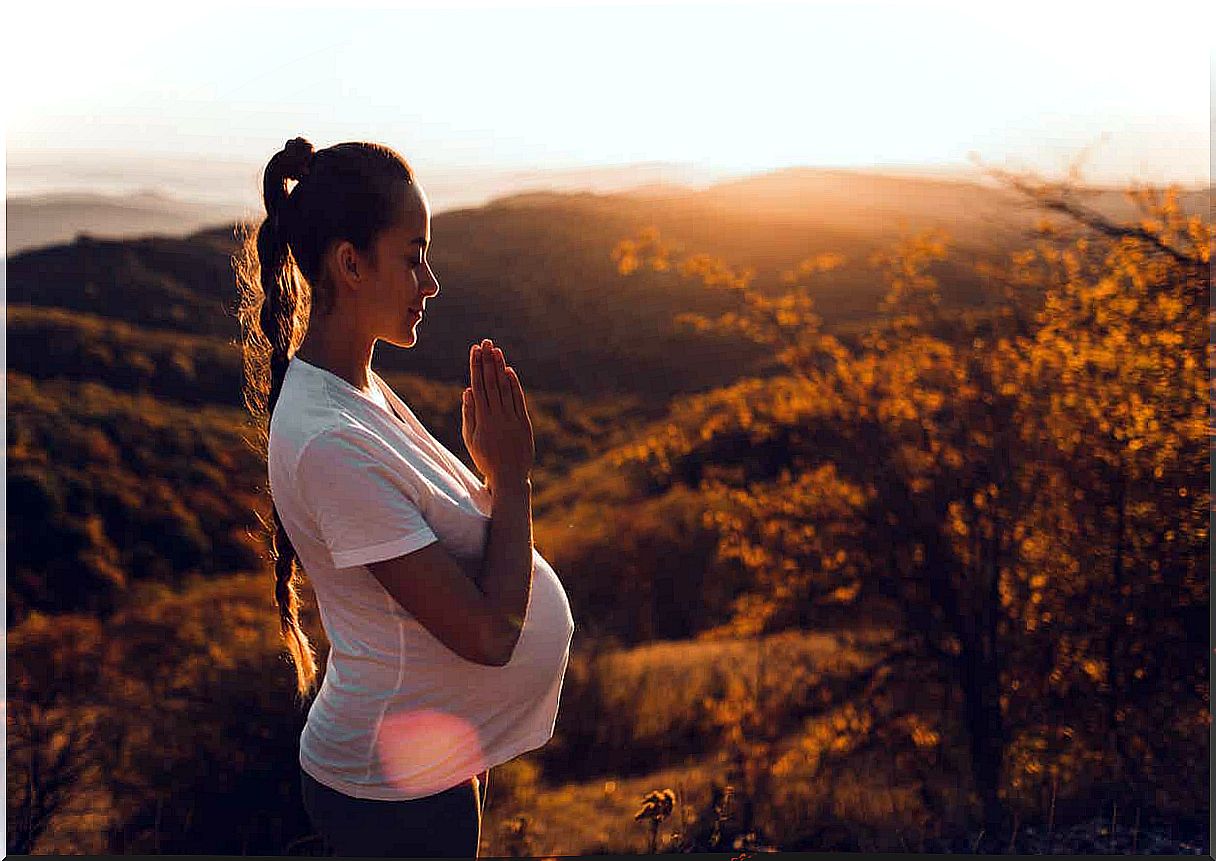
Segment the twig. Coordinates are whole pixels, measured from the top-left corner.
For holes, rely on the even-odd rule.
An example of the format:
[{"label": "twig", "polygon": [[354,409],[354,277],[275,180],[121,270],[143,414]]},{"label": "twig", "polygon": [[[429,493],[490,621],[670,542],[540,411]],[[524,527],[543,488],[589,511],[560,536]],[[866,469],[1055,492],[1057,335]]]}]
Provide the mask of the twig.
[{"label": "twig", "polygon": [[1104,235],[1115,239],[1134,238],[1151,245],[1181,264],[1196,267],[1204,266],[1202,261],[1174,248],[1165,241],[1163,237],[1139,226],[1130,226],[1112,223],[1098,212],[1080,204],[1068,196],[1068,191],[1038,187],[1003,171],[999,172],[1015,189],[1031,198],[1037,204],[1049,210],[1061,213]]}]

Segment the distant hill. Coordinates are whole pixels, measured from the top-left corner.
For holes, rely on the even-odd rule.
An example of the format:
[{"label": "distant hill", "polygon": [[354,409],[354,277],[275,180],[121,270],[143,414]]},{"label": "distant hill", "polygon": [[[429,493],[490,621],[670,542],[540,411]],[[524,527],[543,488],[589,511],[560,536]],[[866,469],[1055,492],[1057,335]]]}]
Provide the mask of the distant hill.
[{"label": "distant hill", "polygon": [[[817,310],[829,326],[857,324],[875,316],[885,286],[866,258],[911,231],[938,226],[953,235],[960,254],[936,267],[945,299],[951,306],[982,308],[987,300],[970,264],[1025,246],[1027,229],[1043,215],[1005,189],[937,178],[890,177],[871,173],[796,169],[695,189],[680,188],[613,194],[533,191],[502,197],[485,206],[440,213],[434,217],[432,261],[442,286],[421,329],[418,347],[407,352],[382,345],[374,361],[387,372],[407,372],[448,384],[464,384],[468,343],[489,335],[503,345],[527,387],[592,396],[630,393],[659,404],[677,393],[710,389],[762,368],[767,358],[763,349],[737,338],[712,337],[676,329],[671,318],[687,310],[715,316],[731,309],[738,298],[668,273],[641,272],[622,278],[610,256],[615,243],[653,224],[686,249],[722,255],[729,263],[755,267],[759,289],[778,289],[781,272],[809,255],[830,250],[846,255],[846,266],[818,276],[813,286]],[[17,254],[8,261],[8,300],[15,303],[82,312],[147,328],[237,341],[236,296],[229,259],[235,243],[231,224],[179,237],[157,236],[118,242],[92,238]],[[1118,193],[1105,192],[1098,202],[1111,209],[1127,208]],[[1196,192],[1183,199],[1188,208],[1207,204]]]},{"label": "distant hill", "polygon": [[[514,218],[505,208],[489,219],[453,220],[453,229],[469,229],[490,244],[452,243],[434,255],[444,285],[420,331],[419,347],[408,352],[382,344],[374,361],[385,372],[406,371],[449,384],[466,381],[468,344],[486,335],[501,343],[529,388],[587,395],[634,392],[663,401],[671,391],[712,386],[733,376],[739,364],[756,360],[762,353],[749,345],[700,335],[670,332],[674,309],[724,310],[724,299],[689,284],[647,294],[645,281],[618,278],[608,254],[615,229],[593,231],[600,239],[581,244],[572,223],[562,232],[554,226],[554,213],[546,211],[539,217]],[[124,322],[137,328],[215,338],[237,350],[237,296],[228,257],[235,243],[228,228],[184,238],[155,237],[126,241],[89,240],[18,254],[8,265],[8,303],[58,309]],[[503,231],[523,246],[531,235],[535,266],[501,245]],[[45,343],[36,328],[21,330],[33,347]]]},{"label": "distant hill", "polygon": [[193,202],[151,192],[127,195],[110,195],[79,193],[60,193],[41,195],[8,197],[6,201],[6,255],[10,257],[21,251],[51,245],[69,243],[81,232],[100,238],[121,238],[154,233],[180,235],[223,221],[246,217],[245,208],[238,205]]},{"label": "distant hill", "polygon": [[[28,165],[18,155],[9,159],[6,255],[48,245],[69,242],[80,232],[103,238],[131,238],[152,233],[181,235],[227,220],[257,217],[264,211],[259,191],[262,165],[224,162],[200,165],[175,159],[127,157],[112,163],[114,156],[81,155],[69,163],[49,164],[43,157]],[[629,164],[545,169],[463,167],[457,168],[416,167],[435,213],[461,208],[481,206],[500,195],[537,190],[613,193],[646,186],[691,189],[704,187],[729,174],[677,162],[645,162]],[[58,188],[65,183],[67,188],[98,188],[94,191],[37,191],[42,185]]]},{"label": "distant hill", "polygon": [[[151,233],[182,235],[222,221],[261,215],[260,180],[262,165],[219,161],[201,165],[176,159],[126,157],[114,162],[115,154],[73,154],[70,162],[37,159],[10,153],[6,254],[71,241],[79,232],[106,238],[130,238]],[[831,185],[847,193],[845,210],[863,206],[871,217],[915,201],[895,201],[886,193],[905,181],[904,189],[915,190],[927,182],[936,185],[991,183],[977,169],[966,166],[877,166],[870,168],[787,168],[755,174],[736,173],[684,163],[655,161],[628,164],[525,169],[470,166],[452,167],[416,166],[435,213],[482,206],[504,196],[539,191],[625,195],[644,198],[683,198],[698,192],[727,197],[742,189],[753,202],[765,197],[767,208],[797,207],[806,193],[831,198]],[[97,191],[41,192],[41,188],[89,188]]]},{"label": "distant hill", "polygon": [[[699,195],[729,206],[749,206],[768,214],[807,218],[809,207],[815,207],[826,224],[872,224],[876,221],[899,221],[938,220],[957,229],[971,227],[979,236],[994,226],[1019,226],[1043,214],[1032,209],[1023,198],[988,178],[925,174],[921,175],[836,169],[790,168],[715,184]],[[1110,216],[1127,217],[1134,211],[1121,188],[1089,187],[1084,192],[1092,197],[1089,203]],[[1180,201],[1187,212],[1202,213],[1207,209],[1207,189],[1184,189]]]}]

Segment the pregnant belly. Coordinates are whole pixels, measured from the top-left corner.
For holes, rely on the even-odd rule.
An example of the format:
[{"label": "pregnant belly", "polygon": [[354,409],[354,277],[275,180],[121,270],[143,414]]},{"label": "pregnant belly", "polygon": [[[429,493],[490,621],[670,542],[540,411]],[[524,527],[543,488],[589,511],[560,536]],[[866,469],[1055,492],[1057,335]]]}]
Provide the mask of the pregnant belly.
[{"label": "pregnant belly", "polygon": [[[564,649],[571,643],[574,624],[567,595],[555,571],[539,552],[533,550],[532,584],[523,627],[511,660],[506,667],[484,667],[497,672],[518,663],[523,664]],[[484,579],[483,559],[453,557],[469,578],[481,586]],[[432,654],[420,656],[446,663],[453,660],[478,666],[456,655],[436,639],[431,638]],[[417,620],[409,617],[413,625],[424,631]]]},{"label": "pregnant belly", "polygon": [[487,695],[497,698],[505,697],[515,701],[543,695],[566,667],[574,626],[567,595],[554,570],[538,552],[534,551],[532,586],[523,628],[509,662],[501,667],[490,667],[474,664],[458,657],[453,658],[484,678]]},{"label": "pregnant belly", "polygon": [[533,584],[524,626],[511,662],[523,651],[523,657],[551,657],[555,651],[563,651],[569,647],[574,627],[571,610],[566,593],[554,570],[538,552],[533,551]]}]

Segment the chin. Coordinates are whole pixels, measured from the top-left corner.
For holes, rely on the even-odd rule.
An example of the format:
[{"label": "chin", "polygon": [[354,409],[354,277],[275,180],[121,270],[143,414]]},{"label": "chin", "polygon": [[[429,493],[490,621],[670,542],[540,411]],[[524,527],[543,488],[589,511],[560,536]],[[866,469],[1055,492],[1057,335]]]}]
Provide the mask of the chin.
[{"label": "chin", "polygon": [[412,334],[407,334],[399,337],[383,339],[381,340],[386,340],[394,346],[404,348],[414,347],[417,341],[417,336]]}]

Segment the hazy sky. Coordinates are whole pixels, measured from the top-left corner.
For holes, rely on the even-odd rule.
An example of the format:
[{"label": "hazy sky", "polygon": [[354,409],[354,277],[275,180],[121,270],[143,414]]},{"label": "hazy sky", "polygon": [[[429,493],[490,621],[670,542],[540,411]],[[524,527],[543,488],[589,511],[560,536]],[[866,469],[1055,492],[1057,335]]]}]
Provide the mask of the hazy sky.
[{"label": "hazy sky", "polygon": [[398,148],[415,166],[553,167],[663,160],[741,172],[797,165],[964,164],[972,151],[987,163],[1055,170],[1088,146],[1087,174],[1095,179],[1208,180],[1212,17],[1205,3],[971,2],[877,2],[717,5],[447,3],[167,3],[145,7],[121,2],[77,5],[37,2],[11,7],[5,15],[6,145],[10,158],[46,150],[134,151],[264,163],[288,138],[301,133],[319,147],[346,139],[377,139]]}]

